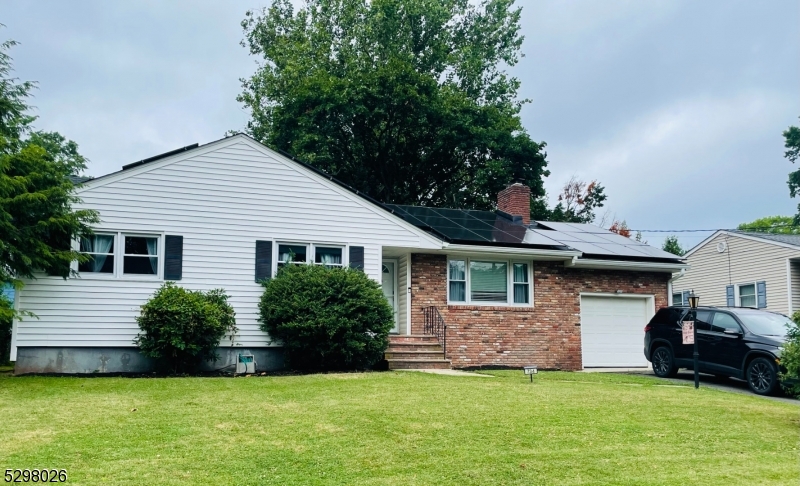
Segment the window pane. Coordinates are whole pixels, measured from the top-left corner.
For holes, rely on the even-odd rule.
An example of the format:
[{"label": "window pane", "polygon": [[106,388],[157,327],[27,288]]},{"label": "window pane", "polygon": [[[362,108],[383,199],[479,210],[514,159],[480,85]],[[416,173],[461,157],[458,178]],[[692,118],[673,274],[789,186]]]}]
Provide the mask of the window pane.
[{"label": "window pane", "polygon": [[114,235],[102,235],[98,234],[87,237],[81,238],[80,247],[80,252],[97,253],[103,253],[108,254],[114,252]]},{"label": "window pane", "polygon": [[449,285],[450,293],[450,301],[455,302],[466,302],[466,282],[451,281]]},{"label": "window pane", "polygon": [[279,245],[279,262],[287,262],[289,261],[297,263],[305,263],[307,260],[307,247],[304,245]]},{"label": "window pane", "polygon": [[521,303],[525,304],[529,303],[529,293],[528,284],[518,284],[514,283],[514,303]]},{"label": "window pane", "polygon": [[125,255],[157,255],[157,246],[158,238],[154,237],[141,237],[125,236]]},{"label": "window pane", "polygon": [[466,281],[466,270],[465,261],[461,260],[449,260],[449,277],[451,281]]},{"label": "window pane", "polygon": [[528,265],[521,263],[514,263],[513,266],[514,271],[513,278],[514,283],[528,283]]},{"label": "window pane", "polygon": [[123,263],[123,273],[128,274],[155,275],[157,274],[158,262],[158,257],[126,256],[125,255]]},{"label": "window pane", "polygon": [[745,307],[756,307],[756,295],[755,284],[749,285],[743,285],[739,287],[740,301],[740,306]]},{"label": "window pane", "polygon": [[672,295],[673,299],[673,305],[678,306],[682,306],[683,304],[682,299],[684,294],[680,293],[675,293]]},{"label": "window pane", "polygon": [[731,315],[720,312],[716,312],[714,315],[711,330],[715,332],[723,332],[727,329],[734,329],[740,331],[741,329],[737,321]]},{"label": "window pane", "polygon": [[508,276],[506,263],[492,262],[486,262],[470,261],[470,276],[471,282],[470,295],[472,301],[481,302],[508,302],[507,289],[507,280]]},{"label": "window pane", "polygon": [[335,248],[317,247],[315,253],[315,263],[329,265],[342,265],[342,248]]},{"label": "window pane", "polygon": [[94,273],[114,273],[114,255],[90,255],[91,259],[90,261],[84,263],[80,263],[78,268],[79,272]]}]

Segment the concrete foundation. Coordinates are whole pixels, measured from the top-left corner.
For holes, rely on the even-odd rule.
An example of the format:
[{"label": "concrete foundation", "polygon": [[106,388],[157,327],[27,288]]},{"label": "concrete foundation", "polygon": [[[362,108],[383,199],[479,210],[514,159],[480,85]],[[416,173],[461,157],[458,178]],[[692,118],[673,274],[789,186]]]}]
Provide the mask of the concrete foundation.
[{"label": "concrete foundation", "polygon": [[[145,357],[135,347],[113,347],[107,348],[85,347],[19,347],[14,371],[16,375],[34,373],[78,374],[131,373],[146,373],[154,370],[153,360]],[[220,359],[215,362],[207,362],[201,368],[202,372],[223,369],[234,372],[239,353],[253,354],[257,371],[276,371],[284,368],[283,348],[271,347],[269,348],[220,348],[216,351]]]}]

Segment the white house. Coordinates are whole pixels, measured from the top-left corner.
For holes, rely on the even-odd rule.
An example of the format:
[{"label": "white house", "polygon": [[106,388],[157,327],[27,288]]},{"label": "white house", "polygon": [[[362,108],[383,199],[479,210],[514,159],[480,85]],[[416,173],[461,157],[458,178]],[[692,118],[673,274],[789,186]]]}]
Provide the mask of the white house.
[{"label": "white house", "polygon": [[[526,187],[514,184],[501,193],[498,212],[382,205],[312,168],[276,152],[241,134],[199,146],[195,145],[124,166],[121,171],[84,182],[77,190],[82,207],[98,210],[101,218],[93,237],[80,242],[80,250],[94,256],[93,262],[75,266],[76,276],[68,279],[39,275],[15,295],[15,306],[38,316],[13,322],[12,357],[17,373],[38,372],[70,373],[143,371],[150,366],[132,344],[139,330],[135,321],[141,305],[168,279],[193,289],[225,288],[236,311],[238,335],[220,343],[221,367],[236,362],[239,353],[252,352],[261,370],[282,366],[281,348],[259,329],[257,306],[262,290],[259,279],[270,278],[292,252],[296,262],[360,268],[381,285],[396,313],[396,336],[431,334],[432,311],[447,324],[447,333],[437,332],[436,340],[448,347],[437,359],[458,368],[536,364],[543,368],[579,369],[584,366],[644,365],[641,329],[658,306],[666,305],[669,275],[687,265],[672,255],[592,226],[528,221]],[[392,360],[395,367],[418,367],[420,359],[403,355]]]}]

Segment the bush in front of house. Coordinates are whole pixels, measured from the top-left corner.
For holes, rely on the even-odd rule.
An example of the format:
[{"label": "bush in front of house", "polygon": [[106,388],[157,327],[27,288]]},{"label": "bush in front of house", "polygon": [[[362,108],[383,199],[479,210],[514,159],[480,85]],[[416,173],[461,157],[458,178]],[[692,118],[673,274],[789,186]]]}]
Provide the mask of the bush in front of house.
[{"label": "bush in front of house", "polygon": [[216,352],[219,342],[224,336],[236,334],[235,313],[227,301],[228,297],[223,289],[217,289],[206,292],[187,290],[171,282],[166,282],[141,309],[141,313],[136,319],[142,331],[134,341],[144,356],[155,359],[160,369],[174,373],[184,373],[195,372],[203,361],[216,361],[218,357]]},{"label": "bush in front of house", "polygon": [[388,343],[388,334],[393,325],[393,313],[379,285],[361,271],[347,268],[331,268],[315,265],[289,265],[280,269],[276,277],[264,283],[265,289],[259,305],[261,329],[283,345],[287,366],[300,370],[351,370],[368,369],[381,360]]},{"label": "bush in front of house", "polygon": [[781,367],[786,369],[786,373],[781,373],[781,378],[783,381],[783,386],[787,393],[796,397],[800,397],[800,312],[795,312],[792,317],[792,323],[789,327],[787,335],[787,340],[783,347],[780,358]]},{"label": "bush in front of house", "polygon": [[10,358],[10,353],[12,329],[13,303],[8,299],[4,295],[0,294],[0,365],[8,365]]}]

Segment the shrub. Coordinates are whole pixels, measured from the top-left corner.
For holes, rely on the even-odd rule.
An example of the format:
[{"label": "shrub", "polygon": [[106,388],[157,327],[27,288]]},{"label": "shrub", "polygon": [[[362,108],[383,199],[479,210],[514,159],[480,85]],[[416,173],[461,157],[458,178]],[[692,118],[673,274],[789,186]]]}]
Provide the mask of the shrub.
[{"label": "shrub", "polygon": [[0,365],[5,365],[9,363],[11,342],[13,307],[13,303],[3,295],[0,294]]},{"label": "shrub", "polygon": [[314,370],[348,370],[369,368],[381,359],[388,344],[388,334],[393,325],[393,313],[379,285],[360,271],[344,268],[329,268],[313,265],[288,265],[280,270],[275,278],[264,283],[265,289],[260,302],[261,329],[283,344],[286,364],[295,369]]},{"label": "shrub", "polygon": [[788,393],[795,396],[800,396],[800,312],[796,312],[792,317],[793,324],[789,326],[787,337],[787,341],[784,345],[781,353],[780,360],[781,367],[786,369],[785,373],[781,373],[781,379],[787,381],[783,385]]},{"label": "shrub", "polygon": [[235,334],[237,330],[235,323],[235,312],[227,302],[228,297],[223,289],[217,289],[206,292],[187,290],[170,282],[166,282],[141,309],[141,314],[136,319],[142,331],[134,341],[144,355],[156,360],[159,366],[174,373],[194,372],[203,361],[216,361],[218,357],[215,351],[221,339],[227,334]]}]

